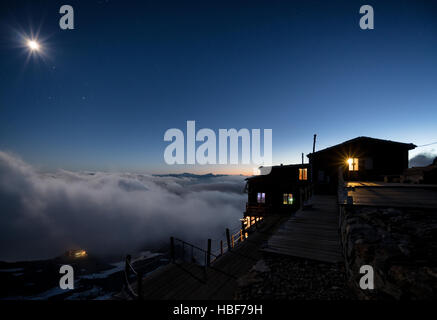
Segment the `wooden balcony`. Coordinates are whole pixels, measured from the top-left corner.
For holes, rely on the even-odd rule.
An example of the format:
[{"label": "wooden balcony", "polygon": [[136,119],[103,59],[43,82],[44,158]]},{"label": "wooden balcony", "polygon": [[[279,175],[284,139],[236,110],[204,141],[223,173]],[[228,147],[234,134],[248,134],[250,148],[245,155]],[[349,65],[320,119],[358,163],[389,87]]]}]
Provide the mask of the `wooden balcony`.
[{"label": "wooden balcony", "polygon": [[271,205],[267,205],[262,203],[246,203],[246,207],[245,216],[264,216],[268,214],[271,214],[273,210]]}]

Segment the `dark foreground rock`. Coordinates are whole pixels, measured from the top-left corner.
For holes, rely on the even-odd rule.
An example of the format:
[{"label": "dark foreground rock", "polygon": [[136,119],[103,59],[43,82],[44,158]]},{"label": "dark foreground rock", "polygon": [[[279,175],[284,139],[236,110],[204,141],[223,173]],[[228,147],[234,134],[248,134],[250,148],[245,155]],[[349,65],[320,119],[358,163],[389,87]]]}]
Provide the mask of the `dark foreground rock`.
[{"label": "dark foreground rock", "polygon": [[345,300],[356,299],[354,293],[349,289],[343,264],[332,264],[280,255],[266,253],[263,260],[258,261],[247,275],[238,279],[239,286],[235,298],[239,300],[256,299],[286,299],[309,300]]},{"label": "dark foreground rock", "polygon": [[[354,290],[362,299],[381,300],[404,300],[433,300],[437,298],[437,214],[435,209],[431,210],[409,208],[347,207],[342,208],[341,219],[341,231],[343,248],[348,278]],[[358,285],[362,275],[359,271],[362,265],[370,265],[374,271],[374,290],[361,290]]]}]

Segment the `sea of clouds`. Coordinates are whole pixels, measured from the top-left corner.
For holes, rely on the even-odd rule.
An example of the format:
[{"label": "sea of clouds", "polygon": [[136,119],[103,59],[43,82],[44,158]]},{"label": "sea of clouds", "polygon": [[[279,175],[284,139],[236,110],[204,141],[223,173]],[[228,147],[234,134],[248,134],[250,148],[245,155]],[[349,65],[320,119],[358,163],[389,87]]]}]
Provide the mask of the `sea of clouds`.
[{"label": "sea of clouds", "polygon": [[409,166],[412,167],[419,167],[431,165],[436,158],[437,156],[437,154],[429,152],[430,153],[422,153],[418,154],[409,160]]},{"label": "sea of clouds", "polygon": [[0,260],[8,261],[52,258],[71,248],[83,248],[94,254],[124,254],[140,250],[145,246],[157,246],[168,242],[169,236],[175,236],[191,242],[202,243],[208,238],[222,238],[226,226],[231,228],[239,226],[247,195],[243,193],[245,182],[243,176],[157,176],[141,174],[97,172],[73,172],[62,170],[52,173],[41,173],[15,155],[0,151]]}]

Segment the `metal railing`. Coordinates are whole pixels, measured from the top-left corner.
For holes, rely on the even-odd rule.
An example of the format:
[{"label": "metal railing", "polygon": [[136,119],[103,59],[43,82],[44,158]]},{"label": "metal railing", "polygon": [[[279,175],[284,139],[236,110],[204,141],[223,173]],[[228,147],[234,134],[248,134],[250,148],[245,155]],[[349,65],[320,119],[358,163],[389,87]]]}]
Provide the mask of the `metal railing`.
[{"label": "metal railing", "polygon": [[[261,217],[256,217],[246,225],[243,220],[241,228],[235,228],[231,230],[227,228],[225,232],[226,240],[220,239],[208,239],[207,244],[207,250],[178,238],[170,237],[170,260],[172,263],[187,262],[194,263],[204,268],[204,277],[203,281],[207,281],[207,270],[213,263],[227,252],[231,252],[235,247],[246,240],[251,232],[258,228],[259,224],[265,220]],[[143,274],[140,270],[133,268],[131,256],[127,255],[125,260],[124,279],[124,286],[128,295],[133,299],[141,300],[143,295]],[[136,291],[130,284],[136,279]],[[213,241],[218,245],[213,249]],[[213,268],[220,272],[226,273],[226,272]]]},{"label": "metal railing", "polygon": [[[199,265],[209,267],[214,262],[227,252],[231,251],[235,247],[246,240],[249,236],[249,234],[258,228],[260,223],[265,220],[261,217],[249,217],[249,219],[244,219],[240,228],[235,228],[231,230],[227,228],[225,232],[225,239],[207,239],[207,249],[200,248],[200,247],[175,237],[170,237],[170,253],[171,261],[174,262],[181,261],[195,263]],[[212,245],[214,241],[215,246]]]},{"label": "metal railing", "polygon": [[170,256],[172,262],[181,261],[195,263],[201,265],[208,265],[214,260],[218,258],[218,255],[211,253],[211,239],[208,239],[208,249],[206,250],[180,239],[174,237],[170,237]]},{"label": "metal railing", "polygon": [[[125,262],[124,277],[126,291],[131,298],[141,300],[142,298],[142,280],[143,276],[142,272],[135,270],[131,263],[131,256],[127,254]],[[132,277],[130,276],[136,276],[137,290],[136,293],[131,286],[130,282]]]},{"label": "metal railing", "polygon": [[262,203],[248,203],[250,202],[246,203],[246,211],[244,211],[248,214],[257,215],[263,215],[268,214],[273,212],[273,208],[271,205]]}]

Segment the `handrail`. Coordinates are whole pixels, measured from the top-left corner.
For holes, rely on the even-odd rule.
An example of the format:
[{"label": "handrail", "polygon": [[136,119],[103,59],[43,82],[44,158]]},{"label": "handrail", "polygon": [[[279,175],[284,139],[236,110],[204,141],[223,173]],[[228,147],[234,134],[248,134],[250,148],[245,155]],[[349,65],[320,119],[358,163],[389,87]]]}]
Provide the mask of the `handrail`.
[{"label": "handrail", "polygon": [[[174,240],[176,240],[196,249],[205,253],[206,254],[208,253],[207,250],[201,248],[197,246],[187,242],[178,238],[174,238]],[[216,256],[215,254],[209,253],[212,255]]]},{"label": "handrail", "polygon": [[128,288],[128,293],[131,297],[136,298],[138,298],[138,294],[136,293],[135,292],[132,288],[129,281],[127,273],[126,272],[124,273],[125,277],[125,283],[127,290]]},{"label": "handrail", "polygon": [[130,258],[129,260],[126,260],[126,264],[135,275],[136,275],[138,274],[136,270],[135,270],[130,262]]},{"label": "handrail", "polygon": [[[230,231],[228,229],[229,235],[229,242],[227,238],[223,239],[208,239],[208,250],[205,249],[193,244],[179,238],[173,237],[170,238],[170,248],[171,260],[174,261],[177,259],[185,260],[191,256],[191,261],[207,266],[211,263],[215,261],[230,249],[243,242],[248,238],[247,234],[253,231],[264,219],[260,218],[249,220],[253,222],[250,226],[245,223],[241,227],[237,227]],[[200,252],[201,256],[197,255],[197,260],[194,251]],[[213,240],[216,245],[213,248],[212,244]],[[176,242],[180,244],[176,246]],[[184,247],[188,246],[188,249]],[[204,263],[198,263],[202,261]],[[190,247],[191,249],[191,255],[190,252]],[[218,243],[219,247],[217,248]]]},{"label": "handrail", "polygon": [[[125,286],[129,295],[133,298],[140,299],[142,299],[142,273],[134,269],[133,265],[131,263],[131,257],[132,256],[128,255],[126,256],[124,274]],[[135,276],[136,274],[137,282],[137,292],[134,291],[130,284],[129,273],[130,272],[132,272]]]},{"label": "handrail", "polygon": [[[198,246],[178,238],[172,237],[170,239],[170,251],[171,261],[176,262],[176,249],[175,242],[182,243],[182,259],[185,259],[185,246],[191,247],[191,258],[192,262],[196,262],[194,252],[194,250],[202,253],[204,259],[205,281],[207,278],[207,268],[211,267],[211,263],[215,261],[225,253],[230,251],[235,245],[245,241],[247,237],[246,233],[251,231],[256,225],[265,219],[255,219],[255,222],[249,226],[243,224],[241,228],[236,228],[232,230],[231,243],[227,240],[217,239],[213,239],[221,244],[219,248],[213,252],[212,249],[212,239],[208,239],[208,251]],[[124,275],[125,287],[129,296],[135,299],[142,299],[142,278],[143,274],[138,270],[135,270],[134,266],[132,265],[131,256],[127,254],[125,264]],[[131,281],[130,277],[132,274],[136,276],[137,280],[137,288],[136,292],[132,287],[130,281]],[[228,228],[226,234],[230,233]]]}]

